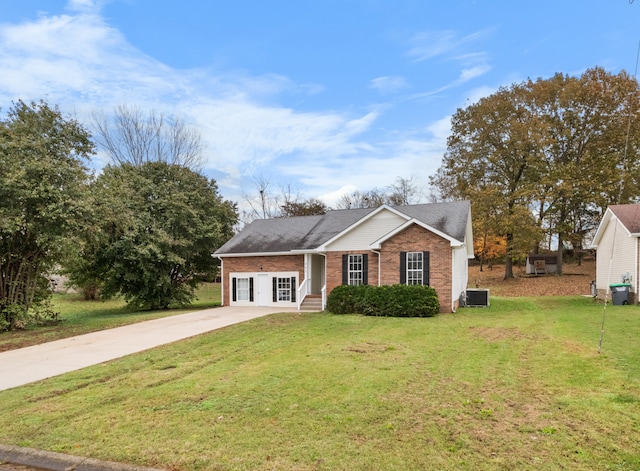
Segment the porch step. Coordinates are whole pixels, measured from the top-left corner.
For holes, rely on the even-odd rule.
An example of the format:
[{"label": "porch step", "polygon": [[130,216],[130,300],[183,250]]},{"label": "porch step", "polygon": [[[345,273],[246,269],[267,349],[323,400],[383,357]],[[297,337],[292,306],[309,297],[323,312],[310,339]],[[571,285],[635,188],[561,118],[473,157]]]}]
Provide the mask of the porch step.
[{"label": "porch step", "polygon": [[315,312],[322,311],[322,298],[319,296],[307,295],[301,304],[300,311],[306,311]]}]

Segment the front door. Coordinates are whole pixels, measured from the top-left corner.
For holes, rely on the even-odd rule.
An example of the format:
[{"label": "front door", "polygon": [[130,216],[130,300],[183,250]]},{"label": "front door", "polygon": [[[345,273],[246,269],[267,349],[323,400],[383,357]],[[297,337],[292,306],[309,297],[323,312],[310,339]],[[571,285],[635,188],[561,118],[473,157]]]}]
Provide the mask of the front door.
[{"label": "front door", "polygon": [[271,279],[270,275],[266,273],[262,274],[257,274],[257,306],[267,306],[271,304],[272,291],[270,279]]}]

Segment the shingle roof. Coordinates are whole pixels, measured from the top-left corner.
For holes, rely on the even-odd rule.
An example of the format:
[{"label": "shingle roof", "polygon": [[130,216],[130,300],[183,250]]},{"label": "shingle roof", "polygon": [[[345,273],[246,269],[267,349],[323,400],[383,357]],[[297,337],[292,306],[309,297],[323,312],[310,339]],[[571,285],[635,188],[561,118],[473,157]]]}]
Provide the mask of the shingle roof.
[{"label": "shingle roof", "polygon": [[[258,220],[251,223],[214,253],[216,255],[288,252],[294,250],[314,250],[377,209],[371,208],[364,209],[332,210],[321,216],[307,216]],[[459,241],[464,241],[469,213],[470,205],[468,201],[401,206],[393,208],[409,218],[413,218]]]},{"label": "shingle roof", "polygon": [[626,204],[624,205],[615,205],[609,206],[609,208],[623,225],[624,225],[631,234],[640,234],[640,204]]}]

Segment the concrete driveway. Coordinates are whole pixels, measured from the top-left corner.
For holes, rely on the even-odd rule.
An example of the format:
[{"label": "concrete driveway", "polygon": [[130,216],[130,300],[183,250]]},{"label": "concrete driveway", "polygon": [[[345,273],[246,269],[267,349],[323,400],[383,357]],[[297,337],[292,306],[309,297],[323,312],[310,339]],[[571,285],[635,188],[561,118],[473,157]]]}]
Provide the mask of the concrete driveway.
[{"label": "concrete driveway", "polygon": [[0,353],[0,390],[9,389],[100,363],[218,329],[255,318],[278,312],[296,311],[281,308],[249,307],[219,307],[181,315],[177,315],[96,332],[15,350]]}]

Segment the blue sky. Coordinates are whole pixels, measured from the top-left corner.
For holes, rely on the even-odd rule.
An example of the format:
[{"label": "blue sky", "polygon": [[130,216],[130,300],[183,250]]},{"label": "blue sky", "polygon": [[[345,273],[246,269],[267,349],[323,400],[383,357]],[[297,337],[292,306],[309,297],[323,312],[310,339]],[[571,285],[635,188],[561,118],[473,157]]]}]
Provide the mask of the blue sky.
[{"label": "blue sky", "polygon": [[[320,197],[332,205],[341,193],[387,187],[398,177],[411,178],[424,186],[439,166],[446,147],[450,117],[456,110],[494,92],[499,87],[531,78],[548,77],[558,72],[576,75],[596,65],[615,73],[623,69],[634,73],[640,34],[640,0],[549,0],[527,1],[483,0],[239,0],[1,0],[0,5],[0,106],[6,110],[13,100],[46,100],[89,125],[91,113],[124,104],[178,115],[201,131],[207,145],[205,173],[218,181],[223,197],[241,202],[241,192],[252,192],[255,178],[268,179],[275,190],[284,184],[306,197]],[[105,160],[99,155],[94,163],[98,169]]]}]

